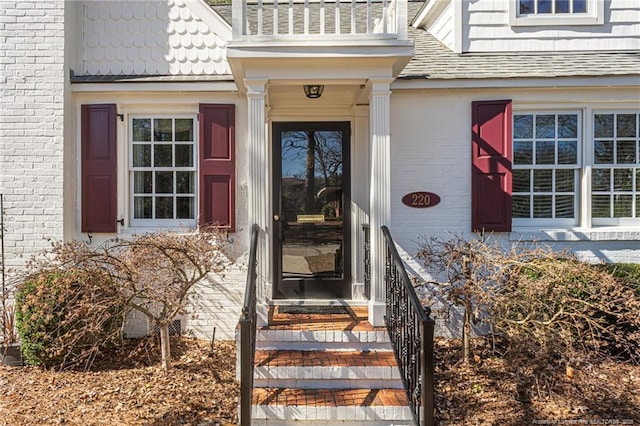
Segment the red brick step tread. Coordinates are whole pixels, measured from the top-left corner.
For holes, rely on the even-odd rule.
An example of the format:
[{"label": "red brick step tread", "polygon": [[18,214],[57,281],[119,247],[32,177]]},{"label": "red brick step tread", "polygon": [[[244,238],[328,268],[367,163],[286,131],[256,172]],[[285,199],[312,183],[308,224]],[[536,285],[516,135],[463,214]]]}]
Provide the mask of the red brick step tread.
[{"label": "red brick step tread", "polygon": [[261,329],[278,330],[305,330],[309,331],[330,330],[355,331],[384,331],[385,327],[374,327],[367,321],[367,307],[352,307],[348,308],[347,313],[335,314],[296,314],[280,313],[278,306],[270,309],[269,318],[269,326]]},{"label": "red brick step tread", "polygon": [[407,406],[408,404],[404,390],[400,389],[302,389],[280,388],[255,388],[253,391],[253,405],[308,406]]},{"label": "red brick step tread", "polygon": [[285,350],[261,350],[256,352],[255,359],[256,366],[282,367],[313,366],[339,366],[347,367],[351,366],[360,367],[395,367],[396,363],[394,355],[391,351],[387,352],[373,351],[369,352],[357,351],[307,351]]}]

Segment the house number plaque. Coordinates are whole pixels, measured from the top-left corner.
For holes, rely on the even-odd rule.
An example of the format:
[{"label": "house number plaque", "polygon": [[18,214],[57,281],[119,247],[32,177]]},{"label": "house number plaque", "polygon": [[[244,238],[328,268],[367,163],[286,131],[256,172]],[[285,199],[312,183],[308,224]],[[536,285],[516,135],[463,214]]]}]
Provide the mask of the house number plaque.
[{"label": "house number plaque", "polygon": [[440,197],[436,194],[429,192],[423,192],[414,192],[404,195],[402,199],[402,203],[409,207],[416,208],[423,208],[432,207],[436,205],[441,201]]}]

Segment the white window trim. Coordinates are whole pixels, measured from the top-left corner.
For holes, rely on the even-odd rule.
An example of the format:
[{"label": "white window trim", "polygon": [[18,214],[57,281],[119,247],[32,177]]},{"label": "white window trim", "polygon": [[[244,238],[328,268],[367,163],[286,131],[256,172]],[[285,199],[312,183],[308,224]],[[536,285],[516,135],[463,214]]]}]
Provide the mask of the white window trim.
[{"label": "white window trim", "polygon": [[512,231],[509,235],[510,241],[553,241],[557,242],[598,241],[640,241],[640,219],[630,219],[624,218],[614,225],[602,223],[596,219],[597,224],[593,224],[591,213],[591,170],[594,160],[592,151],[594,118],[595,114],[604,114],[639,113],[638,107],[634,105],[609,109],[600,107],[586,106],[580,107],[576,105],[569,107],[559,105],[554,107],[538,108],[528,105],[524,105],[520,108],[514,108],[513,115],[531,113],[540,114],[546,112],[550,113],[579,112],[581,123],[580,129],[582,136],[580,143],[581,155],[579,193],[577,194],[578,224],[573,226],[547,219],[512,219]]},{"label": "white window trim", "polygon": [[518,11],[519,0],[509,0],[509,22],[510,26],[550,26],[573,25],[602,25],[604,22],[604,0],[587,0],[587,13],[573,14],[547,14],[519,16]]},{"label": "white window trim", "polygon": [[[610,226],[629,227],[640,227],[640,217],[632,218],[609,218],[593,217],[591,211],[591,206],[589,206],[589,214],[591,222],[593,228]],[[595,115],[600,114],[633,114],[639,117],[640,111],[632,109],[614,109],[610,110],[598,109],[594,109],[590,111],[590,128],[591,126],[590,141],[591,144],[595,142],[594,126],[595,120]],[[640,168],[640,158],[636,158],[637,164],[621,164],[609,165],[609,167],[602,167],[607,169],[626,168]],[[595,164],[595,159],[593,155],[593,146],[589,144],[590,152],[588,165],[590,169],[599,168],[603,164]],[[590,178],[588,197],[590,201],[592,194],[591,178]],[[637,121],[636,126],[640,125]],[[640,154],[638,151],[636,155]],[[616,140],[620,140],[618,137]]]},{"label": "white window trim", "polygon": [[[150,113],[139,112],[127,115],[127,136],[126,141],[127,151],[126,185],[127,191],[125,212],[129,224],[130,230],[135,232],[135,228],[156,229],[179,229],[183,230],[192,229],[197,226],[197,220],[199,209],[199,186],[198,169],[199,147],[199,133],[198,117],[196,113],[190,114],[184,114]],[[137,118],[142,118],[159,119],[166,118],[179,119],[184,118],[193,119],[194,125],[194,165],[193,170],[195,174],[195,186],[194,205],[195,219],[134,219],[133,215],[134,205],[134,201],[133,158],[133,130],[132,121]]]},{"label": "white window trim", "polygon": [[[578,120],[577,131],[578,129],[577,144],[577,165],[555,165],[552,169],[556,170],[561,169],[578,170],[577,182],[575,184],[575,195],[574,218],[512,218],[512,225],[513,229],[520,228],[535,227],[539,229],[547,227],[566,229],[579,225],[583,206],[583,202],[581,182],[584,169],[585,137],[585,127],[584,110],[574,108],[566,109],[565,108],[519,109],[513,109],[512,116],[512,120],[517,115],[531,114],[536,115],[545,115],[576,114]],[[512,157],[512,170],[520,168],[533,169],[549,169],[549,166],[544,166],[532,165],[514,166]],[[511,142],[513,145],[513,136]]]}]

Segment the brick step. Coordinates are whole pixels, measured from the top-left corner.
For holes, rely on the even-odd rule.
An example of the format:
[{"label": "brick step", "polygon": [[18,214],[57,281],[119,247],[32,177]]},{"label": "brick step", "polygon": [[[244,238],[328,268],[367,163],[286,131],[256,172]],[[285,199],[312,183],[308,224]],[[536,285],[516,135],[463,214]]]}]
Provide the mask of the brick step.
[{"label": "brick step", "polygon": [[393,353],[388,351],[290,351],[269,350],[256,352],[254,379],[255,386],[263,387],[302,388],[306,389],[323,388],[346,388],[344,387],[373,389],[386,388],[402,388],[402,384]]},{"label": "brick step", "polygon": [[253,424],[284,425],[292,424],[299,425],[321,421],[326,425],[338,424],[343,425],[357,424],[376,425],[413,425],[412,416],[403,390],[397,389],[302,389],[280,388],[255,388],[254,393],[252,413]]}]

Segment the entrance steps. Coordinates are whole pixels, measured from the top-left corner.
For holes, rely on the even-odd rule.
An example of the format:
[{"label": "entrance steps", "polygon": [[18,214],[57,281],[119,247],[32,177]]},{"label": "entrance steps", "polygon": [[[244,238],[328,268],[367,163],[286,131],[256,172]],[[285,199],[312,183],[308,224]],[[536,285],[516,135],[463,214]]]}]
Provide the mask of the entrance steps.
[{"label": "entrance steps", "polygon": [[321,313],[322,311],[288,313],[284,307],[274,307],[270,315],[269,326],[257,329],[252,416],[252,425],[318,425],[321,421],[323,426],[370,425],[374,426],[413,425],[413,421],[388,337],[384,328],[374,328],[367,320],[366,307],[348,307],[342,312]]}]

